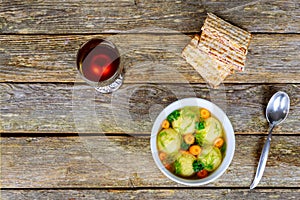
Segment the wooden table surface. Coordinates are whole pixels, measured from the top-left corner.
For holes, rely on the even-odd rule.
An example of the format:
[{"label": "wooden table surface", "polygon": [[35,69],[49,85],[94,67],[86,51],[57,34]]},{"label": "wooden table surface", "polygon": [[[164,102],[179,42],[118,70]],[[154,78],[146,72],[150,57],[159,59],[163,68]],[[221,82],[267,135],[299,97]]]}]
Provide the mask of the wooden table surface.
[{"label": "wooden table surface", "polygon": [[[0,90],[1,176],[1,199],[299,199],[300,193],[300,51],[300,2],[296,0],[232,0],[165,0],[96,0],[81,1],[77,0],[56,1],[0,0]],[[153,161],[150,148],[150,136],[151,126],[158,112],[164,107],[178,99],[191,96],[208,99],[216,103],[225,110],[233,125],[236,137],[236,151],[229,169],[215,182],[199,187],[189,187],[174,183],[163,175]],[[228,77],[218,90],[214,90],[209,88],[199,74],[180,57],[181,50],[195,33],[199,33],[207,12],[211,12],[253,34],[247,58],[245,71]],[[112,94],[100,94],[78,78],[75,64],[76,52],[81,44],[93,37],[109,38],[117,45],[124,59],[126,69],[125,80],[121,89]],[[255,190],[249,191],[268,128],[264,113],[269,98],[278,90],[286,91],[290,96],[291,107],[288,119],[274,130],[268,162],[263,178]]]}]

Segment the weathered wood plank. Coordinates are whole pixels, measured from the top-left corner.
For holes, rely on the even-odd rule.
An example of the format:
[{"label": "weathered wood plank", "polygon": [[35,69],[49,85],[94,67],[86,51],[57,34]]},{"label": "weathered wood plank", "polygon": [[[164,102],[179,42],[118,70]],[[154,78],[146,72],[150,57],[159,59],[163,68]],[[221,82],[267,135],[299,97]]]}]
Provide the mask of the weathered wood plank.
[{"label": "weathered wood plank", "polygon": [[15,1],[2,0],[0,11],[0,33],[20,33],[24,34],[33,33],[68,33],[88,33],[121,32],[125,30],[150,26],[163,27],[180,31],[189,32],[194,32],[199,31],[208,12],[212,12],[233,23],[252,32],[279,32],[283,33],[300,32],[299,20],[300,10],[299,1],[291,0],[288,1],[284,0],[261,0],[257,1],[247,0],[242,1],[234,0],[214,1],[210,0],[200,1],[189,0],[185,1],[167,0],[169,1],[145,0],[123,0],[115,1],[111,0],[91,1],[74,1],[68,0],[63,2],[57,1],[27,1],[13,0]]},{"label": "weathered wood plank", "polygon": [[[150,149],[150,137],[119,137],[97,136],[86,136],[84,137],[37,137],[33,138],[23,137],[7,137],[1,138],[2,155],[1,170],[1,182],[2,188],[70,188],[83,187],[87,188],[91,187],[100,188],[122,187],[126,188],[145,187],[172,187],[183,186],[173,182],[164,176],[156,166],[153,160]],[[258,187],[300,187],[300,173],[299,169],[300,165],[299,155],[300,151],[300,141],[298,136],[274,136],[272,139],[271,149],[264,175]],[[210,187],[249,187],[255,174],[257,164],[264,141],[265,137],[261,136],[236,135],[236,149],[233,161],[228,170],[216,182],[206,185]]]},{"label": "weathered wood plank", "polygon": [[[83,81],[76,78],[77,73],[75,63],[77,50],[82,43],[93,37],[105,37],[115,42],[121,53],[127,72],[125,82],[129,83],[160,82],[182,82],[181,78],[191,83],[195,83],[204,82],[200,75],[181,57],[181,51],[191,38],[183,34],[168,35],[164,34],[119,34],[115,35],[96,35],[82,36],[78,35],[56,36],[30,35],[31,36],[8,35],[0,35],[0,82],[64,82]],[[224,83],[300,83],[300,61],[299,57],[300,47],[300,34],[276,34],[274,35],[261,34],[253,36],[246,62],[246,68],[244,72],[236,74],[227,78]],[[174,73],[178,73],[184,78],[169,77],[170,70]],[[160,74],[160,79],[154,79],[153,74]]]},{"label": "weathered wood plank", "polygon": [[104,95],[96,92],[93,88],[83,85],[59,84],[14,84],[2,83],[0,86],[1,105],[0,109],[2,122],[1,133],[8,133],[92,133],[124,133],[131,134],[140,133],[149,134],[154,120],[161,110],[169,104],[179,99],[189,97],[197,97],[211,100],[220,106],[226,111],[233,125],[235,131],[240,134],[266,133],[268,128],[264,113],[265,108],[269,99],[276,91],[281,90],[285,91],[290,95],[291,101],[291,109],[287,121],[283,123],[274,130],[274,133],[281,134],[300,134],[299,122],[300,118],[300,90],[299,85],[283,85],[279,84],[273,85],[224,85],[224,90],[209,90],[205,84],[133,84],[124,84],[123,87],[113,94]]},{"label": "weathered wood plank", "polygon": [[261,189],[250,191],[247,189],[205,189],[205,190],[194,188],[192,189],[184,189],[176,190],[168,189],[128,190],[58,190],[6,190],[2,191],[2,198],[5,199],[24,200],[25,199],[37,199],[41,200],[48,199],[62,199],[75,200],[79,199],[83,200],[85,199],[89,200],[110,199],[177,199],[181,198],[188,199],[194,199],[196,200],[200,198],[203,199],[238,199],[242,198],[247,199],[258,199],[262,200],[275,199],[283,199],[287,200],[292,199],[297,199],[300,194],[300,189]]}]

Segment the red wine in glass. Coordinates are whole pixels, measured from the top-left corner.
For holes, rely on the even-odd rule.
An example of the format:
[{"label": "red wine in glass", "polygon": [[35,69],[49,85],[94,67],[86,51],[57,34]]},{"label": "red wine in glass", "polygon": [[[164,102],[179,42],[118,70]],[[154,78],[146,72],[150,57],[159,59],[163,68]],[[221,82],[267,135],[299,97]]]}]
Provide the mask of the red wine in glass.
[{"label": "red wine in glass", "polygon": [[116,90],[121,86],[123,78],[122,73],[121,61],[119,53],[116,47],[112,42],[103,39],[95,38],[86,42],[79,50],[77,56],[77,68],[79,72],[85,81],[94,86],[100,92],[105,93],[109,93]]}]

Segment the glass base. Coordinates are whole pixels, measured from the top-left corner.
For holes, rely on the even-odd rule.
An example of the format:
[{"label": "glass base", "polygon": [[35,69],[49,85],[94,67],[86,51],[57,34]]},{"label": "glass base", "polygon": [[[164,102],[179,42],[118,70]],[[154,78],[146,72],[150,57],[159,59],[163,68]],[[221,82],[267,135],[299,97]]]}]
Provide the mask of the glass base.
[{"label": "glass base", "polygon": [[118,78],[112,83],[110,85],[99,87],[95,87],[96,90],[101,93],[110,93],[115,91],[120,88],[123,82],[123,76],[121,73]]}]

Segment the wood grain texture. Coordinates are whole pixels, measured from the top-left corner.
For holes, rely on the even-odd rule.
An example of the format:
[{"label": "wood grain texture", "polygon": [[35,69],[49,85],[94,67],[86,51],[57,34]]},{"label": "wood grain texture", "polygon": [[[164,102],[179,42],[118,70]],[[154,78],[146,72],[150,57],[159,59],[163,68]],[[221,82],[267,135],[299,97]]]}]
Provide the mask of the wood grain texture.
[{"label": "wood grain texture", "polygon": [[[0,35],[0,82],[82,82],[82,80],[76,78],[77,73],[75,61],[77,51],[82,43],[93,37],[104,37],[114,42],[118,47],[121,53],[125,68],[127,70],[125,82],[130,83],[159,82],[163,82],[170,83],[186,81],[193,83],[205,83],[201,77],[181,56],[181,52],[184,47],[190,40],[190,36],[176,32],[172,35],[164,34],[130,34],[104,35],[96,35],[82,36],[78,35],[56,36],[34,35]],[[247,57],[245,71],[241,73],[237,73],[227,78],[224,83],[300,83],[300,60],[299,56],[300,48],[300,34],[261,34],[253,36]],[[184,78],[178,78],[178,76],[170,76],[170,71],[179,74]],[[160,78],[153,78],[153,74],[160,74]]]},{"label": "wood grain texture", "polygon": [[[246,199],[296,199],[300,194],[300,147],[299,139],[300,129],[300,67],[300,2],[296,0],[232,0],[212,1],[178,0],[117,0],[83,1],[77,0],[55,1],[1,0],[0,13],[0,105],[1,189],[0,199],[164,199],[237,199],[242,197]],[[193,96],[212,100],[227,112],[236,133],[236,149],[233,161],[229,168],[221,178],[205,187],[189,188],[175,183],[165,177],[156,166],[152,158],[149,142],[151,127],[156,116],[164,107],[177,99]],[[195,33],[199,33],[207,12],[211,12],[239,27],[251,32],[253,36],[246,62],[245,72],[229,76],[219,90],[210,90],[197,72],[180,57],[181,51]],[[122,88],[113,94],[101,95],[78,78],[75,64],[76,52],[82,43],[93,37],[102,37],[110,39],[119,47],[126,70],[125,83]],[[286,91],[291,96],[291,108],[287,121],[275,129],[266,170],[258,188],[253,191],[247,190],[253,178],[265,137],[257,134],[266,134],[268,126],[264,117],[264,110],[271,95],[278,90]]]},{"label": "wood grain texture", "polygon": [[151,189],[145,190],[113,190],[115,189],[107,190],[20,190],[16,191],[12,190],[8,190],[2,191],[2,196],[3,200],[6,199],[22,200],[27,199],[37,199],[41,200],[52,199],[84,200],[115,199],[181,199],[181,198],[194,200],[203,199],[223,199],[228,200],[244,198],[245,199],[259,199],[261,200],[276,199],[280,200],[285,199],[285,200],[296,199],[300,194],[300,189],[293,190],[289,189],[261,189],[250,191],[247,189],[219,189],[215,190],[206,188],[205,190],[194,188],[190,189],[183,189],[179,190],[165,189],[159,189],[155,190]]},{"label": "wood grain texture", "polygon": [[246,84],[238,85],[224,85],[222,89],[216,90],[209,89],[206,85],[202,84],[125,84],[116,93],[103,95],[98,93],[92,88],[86,85],[76,84],[14,84],[0,83],[1,108],[0,106],[2,124],[1,131],[3,133],[88,133],[120,133],[133,134],[138,133],[149,134],[153,123],[156,117],[164,107],[178,99],[189,97],[197,97],[210,100],[220,106],[227,114],[233,125],[235,132],[241,134],[266,133],[268,129],[268,125],[264,113],[269,98],[278,90],[286,91],[290,95],[291,101],[291,108],[287,120],[275,129],[273,133],[280,134],[300,134],[299,122],[300,104],[300,90],[299,85],[292,84],[260,85],[250,85]]},{"label": "wood grain texture", "polygon": [[259,0],[255,1],[251,0],[243,0],[245,1],[233,0],[215,1],[211,0],[197,1],[191,0],[183,1],[169,0],[165,1],[147,0],[121,0],[115,1],[111,0],[91,1],[74,1],[68,0],[63,2],[59,1],[31,1],[27,0],[23,1],[17,0],[12,1],[6,0],[2,0],[0,11],[0,33],[20,33],[18,34],[39,33],[54,34],[61,33],[67,34],[72,33],[117,33],[131,29],[150,26],[163,27],[185,32],[196,32],[200,30],[207,12],[211,12],[251,32],[263,32],[300,33],[300,17],[299,1],[295,0]]},{"label": "wood grain texture", "polygon": [[[83,137],[4,137],[1,139],[2,155],[1,170],[2,168],[1,180],[2,188],[94,188],[110,188],[114,187],[123,188],[156,187],[173,187],[184,186],[175,183],[164,176],[156,166],[151,155],[150,144],[150,137],[132,137],[87,136]],[[300,165],[299,155],[300,151],[300,143],[297,136],[275,136],[272,139],[271,147],[266,169],[263,177],[258,187],[300,187],[300,173],[299,169]],[[236,150],[232,163],[226,172],[216,181],[207,185],[207,187],[243,187],[248,188],[251,183],[255,173],[258,160],[266,137],[262,136],[236,135]]]}]

